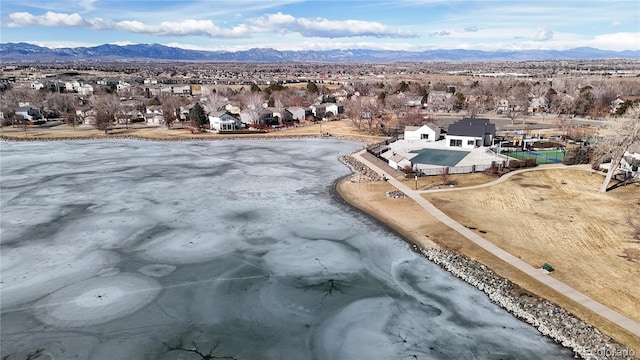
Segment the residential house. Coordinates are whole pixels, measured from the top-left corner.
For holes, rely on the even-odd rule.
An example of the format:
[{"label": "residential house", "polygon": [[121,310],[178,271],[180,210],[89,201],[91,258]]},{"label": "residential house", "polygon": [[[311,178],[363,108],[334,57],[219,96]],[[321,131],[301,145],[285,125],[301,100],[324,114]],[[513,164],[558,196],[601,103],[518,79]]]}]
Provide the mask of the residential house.
[{"label": "residential house", "polygon": [[339,113],[339,108],[337,104],[333,103],[323,103],[321,104],[315,104],[310,106],[312,113],[316,118],[316,119],[320,119],[331,118],[335,116]]},{"label": "residential house", "polygon": [[44,123],[45,121],[39,109],[31,107],[32,106],[22,106],[16,109],[15,114],[21,116],[31,124],[35,124]]},{"label": "residential house", "polygon": [[233,114],[227,111],[220,111],[212,113],[208,115],[211,130],[222,131],[230,131],[237,130],[242,128],[242,123],[240,119]]},{"label": "residential house", "polygon": [[77,90],[78,94],[84,96],[90,96],[93,94],[94,90],[92,86],[88,84],[82,84]]},{"label": "residential house", "polygon": [[489,119],[479,118],[464,118],[450,125],[445,136],[446,146],[451,147],[471,148],[487,146],[491,146],[496,132],[495,124],[491,123]]},{"label": "residential house", "polygon": [[157,85],[153,84],[155,85],[148,85],[144,87],[144,95],[148,98],[161,97],[162,93],[163,94],[161,85]]},{"label": "residential house", "polygon": [[270,126],[279,124],[282,117],[281,113],[276,109],[272,107],[267,107],[260,111],[258,123]]},{"label": "residential house", "polygon": [[148,124],[162,125],[164,121],[163,111],[162,106],[158,105],[154,105],[150,106],[146,106],[146,110],[144,115],[145,121]]},{"label": "residential house", "polygon": [[510,109],[509,105],[509,100],[506,98],[499,98],[498,101],[496,108],[497,113],[499,114],[508,113]]},{"label": "residential house", "polygon": [[163,94],[176,95],[192,95],[191,90],[192,92],[191,86],[188,84],[182,84],[180,85],[176,84],[174,85],[168,85],[161,88],[161,93]]},{"label": "residential house", "polygon": [[87,125],[93,125],[95,122],[95,114],[92,108],[82,108],[76,110],[76,117],[81,120],[81,123]]},{"label": "residential house", "polygon": [[283,112],[283,121],[286,122],[297,122],[302,121],[306,119],[306,112],[304,108],[300,107],[287,107]]},{"label": "residential house", "polygon": [[534,97],[530,100],[530,104],[528,109],[528,113],[543,113],[548,112],[548,108],[549,102],[547,98],[543,96],[537,96],[539,97]]},{"label": "residential house", "polygon": [[404,139],[407,141],[418,141],[420,140],[433,142],[439,140],[441,130],[438,126],[433,123],[428,123],[421,126],[405,126],[404,133]]},{"label": "residential house", "polygon": [[145,116],[140,110],[136,109],[124,109],[116,115],[117,123],[120,124],[129,124],[138,122],[142,122],[146,121]]},{"label": "residential house", "polygon": [[[12,83],[15,83],[15,77],[3,77],[1,78],[0,79],[0,91],[4,91],[12,89],[13,87]],[[10,79],[13,78],[13,80]]]},{"label": "residential house", "polygon": [[336,102],[342,102],[346,101],[348,96],[348,92],[344,89],[340,89],[331,94],[336,100]]},{"label": "residential house", "polygon": [[426,107],[428,111],[435,112],[450,112],[453,108],[450,98],[454,95],[448,92],[442,91],[433,91],[428,94]]},{"label": "residential house", "polygon": [[179,114],[180,121],[185,121],[189,120],[189,113],[191,109],[195,104],[195,103],[184,106],[180,106],[180,116]]},{"label": "residential house", "polygon": [[422,96],[406,96],[405,99],[405,105],[408,107],[418,107],[422,108],[424,104],[424,97]]},{"label": "residential house", "polygon": [[640,153],[636,153],[626,152],[621,161],[619,167],[618,171],[625,172],[625,178],[633,178],[640,179]]},{"label": "residential house", "polygon": [[41,82],[37,81],[30,84],[30,88],[34,90],[39,90],[44,88],[46,86]]},{"label": "residential house", "polygon": [[395,154],[390,158],[388,160],[388,165],[391,167],[395,169],[402,170],[407,166],[412,167],[412,164],[410,160],[409,160],[405,157],[399,154]]},{"label": "residential house", "polygon": [[128,83],[123,81],[119,81],[116,85],[116,90],[118,94],[122,94],[129,93],[131,90],[131,84]]},{"label": "residential house", "polygon": [[70,92],[78,92],[76,91],[80,88],[80,84],[78,81],[74,80],[72,81],[68,81],[64,83],[64,87],[65,91]]},{"label": "residential house", "polygon": [[627,101],[632,102],[636,101],[640,101],[640,96],[628,96],[620,95],[615,98],[615,99],[611,101],[611,113],[616,113],[616,112],[621,105]]}]

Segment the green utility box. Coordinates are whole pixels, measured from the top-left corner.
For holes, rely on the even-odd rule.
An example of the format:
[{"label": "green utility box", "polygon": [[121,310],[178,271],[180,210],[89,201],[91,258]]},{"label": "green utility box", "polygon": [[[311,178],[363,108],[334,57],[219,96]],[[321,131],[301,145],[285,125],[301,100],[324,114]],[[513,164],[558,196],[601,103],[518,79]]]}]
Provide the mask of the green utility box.
[{"label": "green utility box", "polygon": [[550,264],[546,263],[544,263],[541,268],[549,272],[550,272],[554,271],[554,269]]}]

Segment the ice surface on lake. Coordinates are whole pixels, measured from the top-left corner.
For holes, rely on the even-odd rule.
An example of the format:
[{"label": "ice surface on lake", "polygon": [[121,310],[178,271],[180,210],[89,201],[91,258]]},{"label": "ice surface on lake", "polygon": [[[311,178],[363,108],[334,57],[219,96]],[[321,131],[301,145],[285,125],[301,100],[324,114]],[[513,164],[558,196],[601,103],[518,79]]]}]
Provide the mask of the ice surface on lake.
[{"label": "ice surface on lake", "polygon": [[336,158],[361,146],[357,143],[328,139],[300,140],[193,142],[100,141],[1,143],[0,170],[1,353],[13,359],[25,359],[28,352],[41,348],[54,359],[195,359],[199,357],[177,348],[191,349],[194,343],[206,354],[217,344],[215,355],[245,359],[451,359],[474,358],[530,359],[571,359],[572,353],[558,346],[488,301],[485,295],[413,253],[403,241],[377,223],[340,202],[331,191],[333,181],[349,172]]}]

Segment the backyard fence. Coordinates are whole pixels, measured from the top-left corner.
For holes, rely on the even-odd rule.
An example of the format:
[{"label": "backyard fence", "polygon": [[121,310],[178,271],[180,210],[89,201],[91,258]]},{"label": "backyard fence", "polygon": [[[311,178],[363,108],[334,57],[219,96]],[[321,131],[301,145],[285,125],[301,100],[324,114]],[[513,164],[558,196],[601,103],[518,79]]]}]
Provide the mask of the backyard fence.
[{"label": "backyard fence", "polygon": [[465,174],[470,173],[483,172],[488,170],[492,168],[497,169],[501,169],[504,165],[499,163],[495,163],[490,165],[487,164],[483,165],[478,165],[460,166],[446,167],[432,168],[434,167],[426,168],[419,168],[418,170],[422,176],[433,176],[445,174]]}]

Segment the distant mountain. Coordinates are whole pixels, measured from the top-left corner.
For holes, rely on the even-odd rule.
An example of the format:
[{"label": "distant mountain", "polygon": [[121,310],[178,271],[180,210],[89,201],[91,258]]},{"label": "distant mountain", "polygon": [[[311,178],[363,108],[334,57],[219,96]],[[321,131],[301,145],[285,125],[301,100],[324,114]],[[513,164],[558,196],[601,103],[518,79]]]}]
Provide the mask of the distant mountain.
[{"label": "distant mountain", "polygon": [[257,48],[244,51],[229,52],[225,51],[206,51],[188,50],[155,44],[141,44],[120,46],[107,44],[94,47],[62,48],[52,49],[25,43],[1,43],[0,48],[0,60],[4,62],[35,61],[120,60],[206,61],[247,62],[410,62],[433,61],[516,61],[539,60],[575,60],[598,59],[640,59],[640,50],[616,52],[585,47],[561,51],[555,50],[529,50],[515,51],[503,50],[489,52],[485,51],[456,49],[452,50],[431,50],[419,52],[354,49],[350,50],[302,51],[280,51],[268,48]]}]

